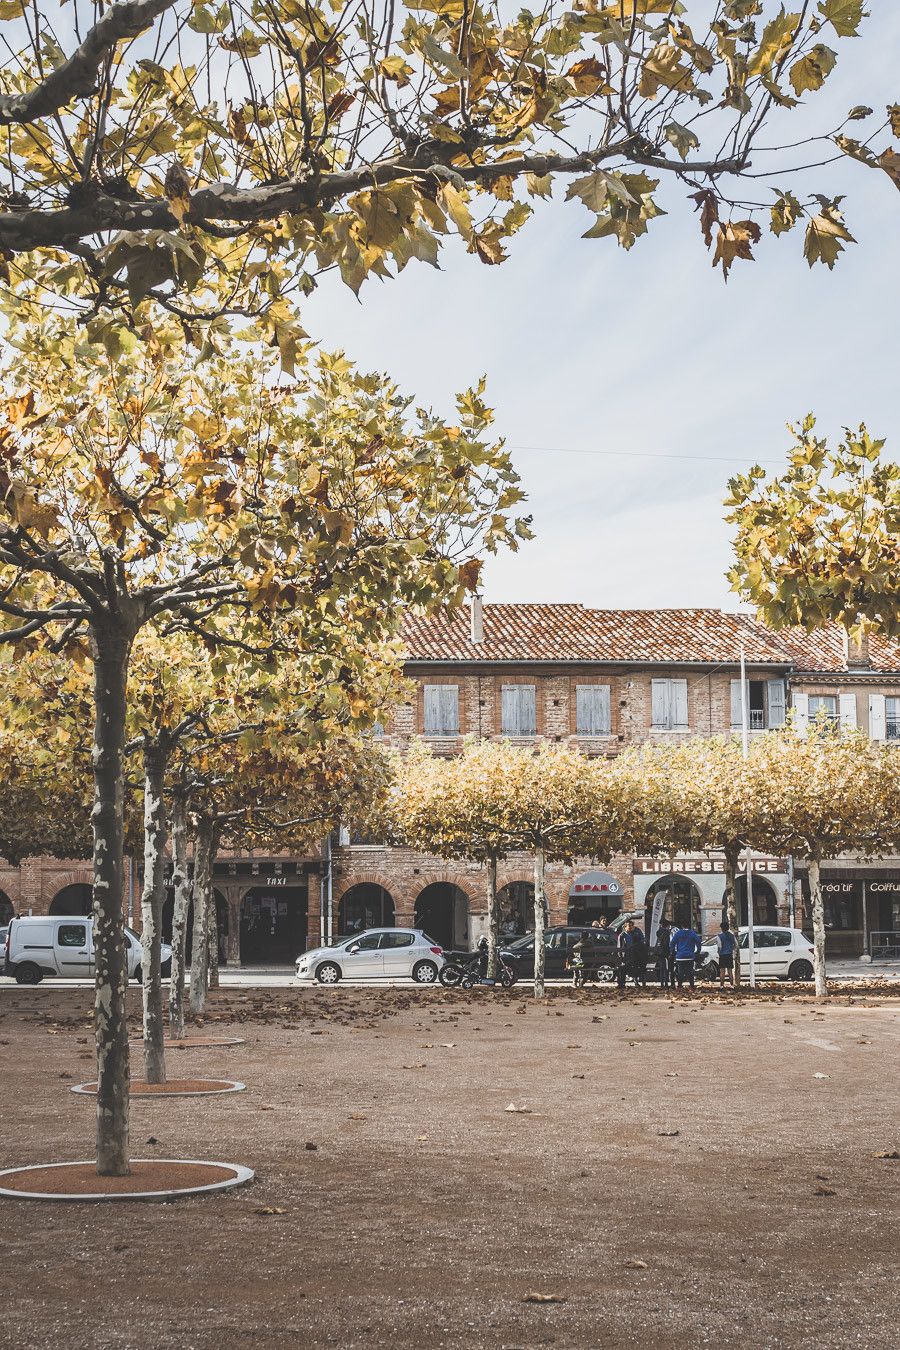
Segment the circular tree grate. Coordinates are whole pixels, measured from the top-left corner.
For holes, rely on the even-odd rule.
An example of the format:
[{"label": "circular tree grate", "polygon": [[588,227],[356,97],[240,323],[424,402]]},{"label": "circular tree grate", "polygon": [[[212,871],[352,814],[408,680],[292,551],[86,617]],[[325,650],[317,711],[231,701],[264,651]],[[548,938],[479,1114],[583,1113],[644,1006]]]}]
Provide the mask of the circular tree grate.
[{"label": "circular tree grate", "polygon": [[0,1170],[0,1196],[6,1197],[57,1201],[165,1200],[181,1196],[225,1190],[252,1180],[255,1174],[252,1169],[237,1164],[180,1159],[137,1159],[130,1161],[131,1173],[125,1177],[102,1177],[97,1174],[95,1161],[43,1164]]},{"label": "circular tree grate", "polygon": [[[148,1098],[222,1095],[244,1091],[246,1084],[233,1080],[186,1078],[184,1079],[169,1079],[165,1084],[153,1084],[140,1080],[130,1080],[130,1098]],[[97,1084],[95,1080],[74,1086],[69,1090],[78,1095],[96,1095]]]}]

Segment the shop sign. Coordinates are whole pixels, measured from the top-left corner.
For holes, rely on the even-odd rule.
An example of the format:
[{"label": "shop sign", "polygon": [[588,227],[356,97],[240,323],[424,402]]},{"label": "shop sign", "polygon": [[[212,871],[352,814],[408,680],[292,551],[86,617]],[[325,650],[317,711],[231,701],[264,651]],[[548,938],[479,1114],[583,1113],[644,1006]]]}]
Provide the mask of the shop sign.
[{"label": "shop sign", "polygon": [[[673,859],[657,858],[634,858],[633,863],[634,874],[651,874],[662,875],[682,873],[707,874],[714,873],[725,873],[724,859],[703,857],[686,858],[682,857]],[[756,873],[784,873],[787,867],[783,858],[752,858],[752,871]],[[744,864],[740,863],[740,870],[744,870]]]},{"label": "shop sign", "polygon": [[260,878],[259,884],[267,888],[287,886],[289,883],[289,879],[282,875]]},{"label": "shop sign", "polygon": [[593,871],[583,874],[575,880],[570,888],[569,896],[599,895],[622,896],[624,887],[612,875],[601,871]]}]

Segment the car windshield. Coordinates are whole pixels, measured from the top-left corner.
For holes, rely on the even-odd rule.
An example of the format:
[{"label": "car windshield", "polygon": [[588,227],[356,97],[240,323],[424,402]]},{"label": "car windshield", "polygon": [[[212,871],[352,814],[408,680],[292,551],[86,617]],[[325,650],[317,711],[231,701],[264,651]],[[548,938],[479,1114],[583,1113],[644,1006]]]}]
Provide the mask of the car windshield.
[{"label": "car windshield", "polygon": [[521,950],[526,950],[534,946],[534,937],[533,933],[516,939],[506,945],[508,950],[514,951]]}]

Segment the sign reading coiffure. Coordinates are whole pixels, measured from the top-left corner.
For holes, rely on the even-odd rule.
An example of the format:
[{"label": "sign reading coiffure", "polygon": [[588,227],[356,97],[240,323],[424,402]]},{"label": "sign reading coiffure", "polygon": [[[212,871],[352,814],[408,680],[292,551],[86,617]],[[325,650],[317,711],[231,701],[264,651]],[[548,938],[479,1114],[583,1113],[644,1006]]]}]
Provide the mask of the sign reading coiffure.
[{"label": "sign reading coiffure", "polygon": [[620,882],[609,873],[602,871],[590,871],[579,876],[570,887],[569,897],[576,897],[595,895],[605,895],[620,897],[623,893],[623,888]]},{"label": "sign reading coiffure", "polygon": [[[713,873],[724,873],[725,864],[723,859],[703,857],[679,857],[674,859],[662,858],[634,858],[633,863],[634,874],[646,873],[660,875],[666,875],[676,873],[706,874]],[[759,873],[784,873],[787,867],[784,859],[755,857],[752,860],[752,871]]]}]

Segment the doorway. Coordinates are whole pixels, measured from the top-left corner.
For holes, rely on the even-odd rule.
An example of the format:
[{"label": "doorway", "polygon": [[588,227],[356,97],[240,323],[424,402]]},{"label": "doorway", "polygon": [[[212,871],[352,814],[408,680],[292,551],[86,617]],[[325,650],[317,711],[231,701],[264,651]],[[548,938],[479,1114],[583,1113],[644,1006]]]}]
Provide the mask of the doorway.
[{"label": "doorway", "polygon": [[451,883],[439,882],[427,886],[418,896],[415,906],[414,926],[422,930],[439,945],[446,949],[468,950],[469,930],[469,901],[465,892],[459,887]]},{"label": "doorway", "polygon": [[4,891],[0,891],[0,926],[4,926],[8,924],[15,914],[15,910],[12,902]]},{"label": "doorway", "polygon": [[659,878],[652,884],[646,895],[644,904],[645,916],[645,932],[649,934],[651,928],[652,912],[655,898],[661,891],[666,894],[661,917],[665,917],[675,928],[691,928],[700,933],[701,915],[701,897],[699,889],[691,879],[685,875],[671,874]]},{"label": "doorway", "polygon": [[500,918],[500,935],[504,942],[532,931],[534,927],[534,883],[522,881],[508,883],[497,891],[497,896]]},{"label": "doorway", "polygon": [[[754,925],[766,925],[775,926],[779,925],[777,898],[774,888],[766,878],[754,874],[752,889],[754,913]],[[740,926],[746,926],[748,922],[747,887],[746,874],[738,874],[735,883],[735,896]],[[724,893],[723,895],[722,918],[727,919]]]},{"label": "doorway", "polygon": [[93,910],[93,887],[86,883],[75,883],[62,888],[54,897],[49,908],[49,914],[60,916],[76,915],[85,917],[91,915]]},{"label": "doorway", "polygon": [[372,928],[395,926],[395,906],[392,896],[384,887],[375,883],[359,883],[351,887],[341,898],[338,907],[338,935],[345,936]]},{"label": "doorway", "polygon": [[291,965],[300,953],[306,950],[308,891],[304,885],[279,888],[257,887],[251,888],[242,899],[240,913],[240,959],[242,965]]},{"label": "doorway", "polygon": [[[219,949],[219,965],[224,966],[227,962],[228,937],[230,929],[228,904],[223,894],[218,889],[213,890],[216,908]],[[163,906],[161,926],[161,936],[163,942],[171,944],[174,904],[174,895],[170,888]],[[189,968],[192,956],[193,920],[194,906],[190,901],[186,921],[185,948],[185,962]]]}]

